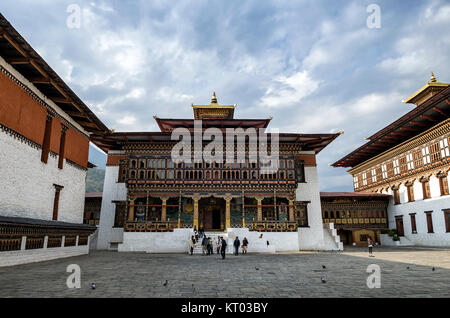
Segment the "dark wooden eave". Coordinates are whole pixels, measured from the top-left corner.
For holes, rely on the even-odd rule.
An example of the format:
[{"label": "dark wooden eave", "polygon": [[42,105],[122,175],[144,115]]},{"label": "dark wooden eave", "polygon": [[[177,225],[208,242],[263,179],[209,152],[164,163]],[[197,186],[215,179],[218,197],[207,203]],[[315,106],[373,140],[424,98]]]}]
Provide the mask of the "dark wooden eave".
[{"label": "dark wooden eave", "polygon": [[[171,132],[110,132],[102,136],[93,136],[92,141],[104,151],[113,150],[121,150],[123,144],[144,143],[163,143],[167,144],[176,143],[176,141],[171,140]],[[300,144],[302,151],[313,151],[316,155],[338,137],[342,133],[328,134],[306,134],[284,133],[278,134],[280,144],[285,143]],[[270,142],[273,134],[267,133],[267,141]],[[223,141],[225,146],[225,141]]]},{"label": "dark wooden eave", "polygon": [[87,131],[96,135],[102,135],[109,130],[84,103],[69,87],[58,75],[15,29],[4,16],[0,12],[0,56],[4,58],[18,72],[28,80],[46,96],[51,100]]},{"label": "dark wooden eave", "polygon": [[[257,129],[260,128],[267,128],[271,120],[270,118],[266,119],[202,119],[202,128],[205,129],[211,127],[219,128],[223,130],[227,128],[244,128],[242,129],[253,128]],[[194,119],[166,119],[155,117],[155,119],[162,133],[163,132],[170,132],[177,128],[186,128],[193,131],[195,122]]]},{"label": "dark wooden eave", "polygon": [[332,164],[335,167],[354,167],[414,137],[440,123],[450,117],[450,85],[392,123],[366,139],[370,140],[369,141],[349,154]]}]

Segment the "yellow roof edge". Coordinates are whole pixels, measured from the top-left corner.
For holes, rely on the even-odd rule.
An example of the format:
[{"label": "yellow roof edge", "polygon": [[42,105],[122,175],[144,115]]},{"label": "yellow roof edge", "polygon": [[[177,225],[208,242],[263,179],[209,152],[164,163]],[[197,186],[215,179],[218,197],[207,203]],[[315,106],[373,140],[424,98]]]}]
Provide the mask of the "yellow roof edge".
[{"label": "yellow roof edge", "polygon": [[410,103],[418,96],[426,90],[427,88],[432,87],[446,87],[450,84],[446,83],[436,82],[430,82],[426,84],[421,88],[414,93],[414,94],[407,98],[402,101],[405,103]]},{"label": "yellow roof edge", "polygon": [[231,109],[235,109],[237,105],[220,105],[216,104],[204,105],[195,105],[191,104],[192,108],[220,108]]}]

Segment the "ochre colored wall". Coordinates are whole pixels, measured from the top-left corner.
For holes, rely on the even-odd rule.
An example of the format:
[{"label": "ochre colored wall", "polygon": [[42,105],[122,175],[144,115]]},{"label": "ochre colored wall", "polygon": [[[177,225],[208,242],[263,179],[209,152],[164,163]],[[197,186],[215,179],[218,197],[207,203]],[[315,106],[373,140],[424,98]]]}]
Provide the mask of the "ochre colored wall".
[{"label": "ochre colored wall", "polygon": [[65,159],[66,158],[84,167],[88,167],[87,166],[89,151],[89,139],[83,136],[70,127],[66,133]]},{"label": "ochre colored wall", "polygon": [[316,159],[315,155],[299,155],[301,156],[297,156],[297,160],[303,160],[305,164],[305,166],[316,166]]},{"label": "ochre colored wall", "polygon": [[0,123],[9,128],[19,133],[29,139],[41,145],[44,137],[45,125],[46,116],[47,112],[45,108],[34,100],[30,95],[3,73],[0,73]]},{"label": "ochre colored wall", "polygon": [[[59,153],[60,144],[61,132],[62,127],[61,125],[61,121],[58,117],[54,117],[52,121],[52,130],[50,142],[50,150],[56,153]],[[66,146],[67,148],[67,143]]]},{"label": "ochre colored wall", "polygon": [[118,166],[120,160],[125,160],[126,158],[126,156],[114,155],[108,155],[107,160],[107,166]]}]

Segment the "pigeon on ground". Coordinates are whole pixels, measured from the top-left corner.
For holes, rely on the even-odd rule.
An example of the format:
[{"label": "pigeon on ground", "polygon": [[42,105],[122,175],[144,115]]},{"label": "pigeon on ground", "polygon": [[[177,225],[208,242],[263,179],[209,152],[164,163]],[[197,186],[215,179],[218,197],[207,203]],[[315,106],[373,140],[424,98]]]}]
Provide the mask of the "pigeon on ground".
[{"label": "pigeon on ground", "polygon": [[326,283],[328,281],[323,277],[321,277],[321,279],[322,283]]},{"label": "pigeon on ground", "polygon": [[255,270],[259,270],[259,268],[257,267],[255,267]]},{"label": "pigeon on ground", "polygon": [[167,279],[164,284],[163,285],[163,286],[167,286],[168,282]]},{"label": "pigeon on ground", "polygon": [[407,269],[409,270],[410,268],[408,265]]},{"label": "pigeon on ground", "polygon": [[323,267],[321,268],[326,269],[326,266],[324,265],[321,266]]},{"label": "pigeon on ground", "polygon": [[94,291],[96,289],[96,285],[97,284],[93,283],[92,282],[91,287]]},{"label": "pigeon on ground", "polygon": [[435,267],[432,267],[432,271],[435,271]]}]

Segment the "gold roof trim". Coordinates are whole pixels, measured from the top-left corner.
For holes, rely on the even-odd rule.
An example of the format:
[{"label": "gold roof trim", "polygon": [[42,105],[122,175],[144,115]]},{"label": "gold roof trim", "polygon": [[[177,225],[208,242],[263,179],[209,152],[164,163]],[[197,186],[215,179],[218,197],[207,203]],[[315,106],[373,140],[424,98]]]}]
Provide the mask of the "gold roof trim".
[{"label": "gold roof trim", "polygon": [[447,83],[437,82],[436,78],[433,72],[431,72],[431,77],[429,81],[421,88],[412,95],[406,99],[403,100],[404,103],[411,103],[416,105],[417,106],[422,103],[427,99],[432,96],[438,91],[450,85],[450,84]]}]

